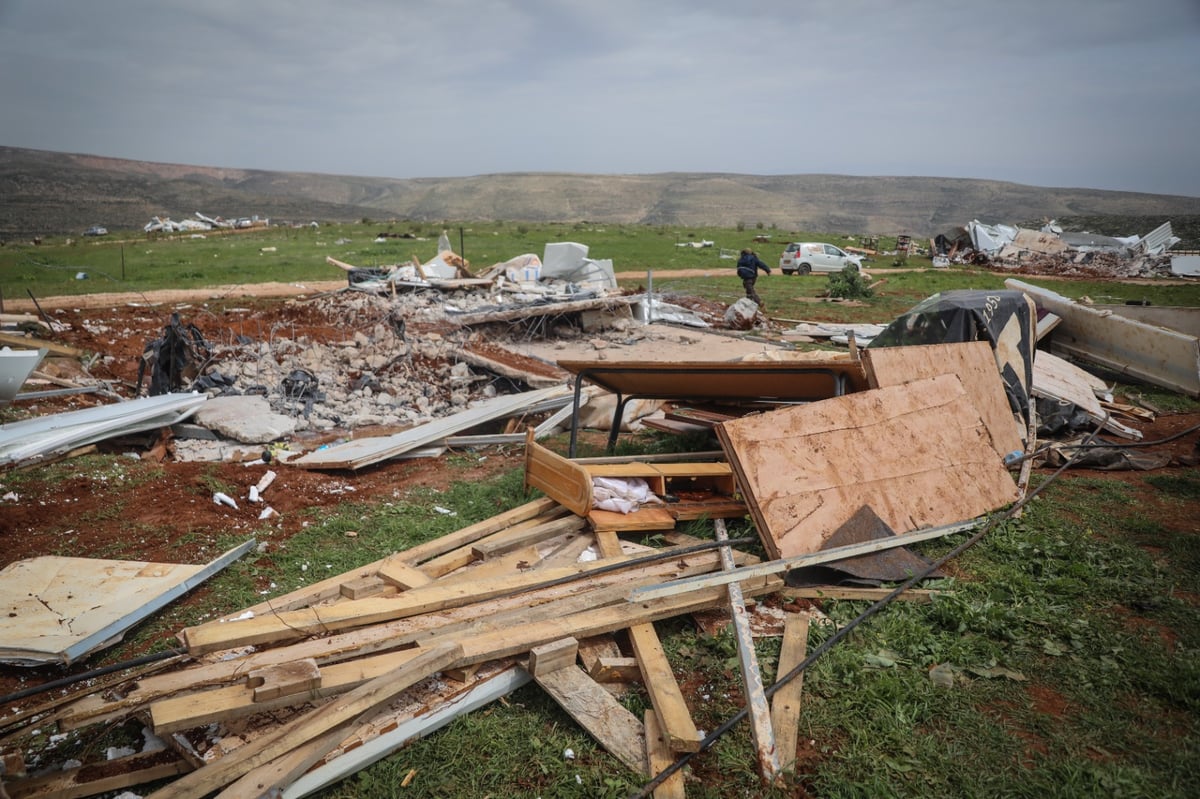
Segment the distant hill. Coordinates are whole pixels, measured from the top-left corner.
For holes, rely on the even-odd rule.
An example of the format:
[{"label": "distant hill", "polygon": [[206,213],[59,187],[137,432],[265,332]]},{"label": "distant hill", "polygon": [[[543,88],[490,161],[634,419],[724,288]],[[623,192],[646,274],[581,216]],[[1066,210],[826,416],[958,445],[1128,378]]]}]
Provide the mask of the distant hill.
[{"label": "distant hill", "polygon": [[278,221],[447,220],[626,223],[695,226],[758,226],[855,234],[909,234],[924,238],[973,220],[1018,224],[1053,218],[1126,219],[1137,228],[1094,232],[1144,233],[1163,220],[1200,216],[1200,198],[1087,189],[1045,188],[998,181],[925,177],[861,177],[834,175],[767,176],[707,173],[668,173],[644,175],[602,175],[551,173],[494,174],[469,177],[403,179],[232,169],[146,162],[0,146],[0,241],[80,232],[94,223],[113,228],[140,228],[154,215],[182,220],[198,212],[231,218],[255,214]]}]

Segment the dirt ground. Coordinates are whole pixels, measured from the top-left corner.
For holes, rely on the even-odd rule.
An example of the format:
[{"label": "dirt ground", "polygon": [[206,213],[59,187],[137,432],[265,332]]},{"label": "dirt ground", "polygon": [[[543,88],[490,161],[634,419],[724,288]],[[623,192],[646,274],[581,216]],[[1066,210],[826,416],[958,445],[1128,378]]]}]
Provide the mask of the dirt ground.
[{"label": "dirt ground", "polygon": [[[104,443],[99,449],[159,461],[154,479],[141,482],[123,479],[119,463],[98,472],[83,467],[79,459],[67,459],[46,470],[0,470],[0,567],[27,557],[49,554],[175,562],[206,563],[218,555],[217,539],[233,530],[255,528],[261,507],[242,502],[236,510],[211,501],[213,481],[249,489],[269,468],[263,464],[178,462],[169,458],[170,441],[153,437]],[[48,336],[57,343],[100,354],[89,368],[91,376],[110,382],[124,398],[134,397],[139,359],[147,342],[160,335],[172,309],[181,307],[210,330],[244,319],[248,307],[256,323],[265,329],[279,324],[321,342],[341,339],[346,332],[317,312],[315,304],[297,300],[318,287],[268,287],[255,298],[240,292],[174,292],[130,299],[111,297],[49,299],[40,301],[50,317],[69,326],[69,331]],[[318,472],[272,463],[278,476],[264,497],[279,514],[271,538],[282,542],[303,528],[306,510],[337,505],[349,498],[364,504],[389,500],[410,486],[446,488],[455,480],[483,481],[520,465],[520,447],[493,447],[471,467],[448,466],[445,458],[385,462],[356,472]],[[1143,472],[1088,472],[1104,478],[1124,481],[1139,488],[1147,513],[1174,527],[1194,526],[1196,520],[1178,518],[1178,508],[1158,501]],[[86,393],[22,404],[29,415],[56,413],[111,402],[111,398]],[[1166,438],[1200,423],[1200,413],[1162,415],[1153,423],[1138,425],[1148,441]],[[1168,454],[1175,460],[1196,454],[1197,433],[1146,450]],[[78,372],[78,359],[53,358],[41,370],[68,380]],[[26,677],[37,682],[37,675],[0,667],[0,696]],[[59,673],[48,669],[40,677],[50,680]]]}]

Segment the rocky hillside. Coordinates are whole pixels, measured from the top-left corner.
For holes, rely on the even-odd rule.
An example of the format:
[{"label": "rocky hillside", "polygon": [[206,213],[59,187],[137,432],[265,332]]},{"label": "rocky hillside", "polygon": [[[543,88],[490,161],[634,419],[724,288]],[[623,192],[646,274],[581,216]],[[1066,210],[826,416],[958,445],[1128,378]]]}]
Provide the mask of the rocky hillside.
[{"label": "rocky hillside", "polygon": [[521,173],[452,178],[401,179],[233,169],[144,162],[15,148],[0,147],[0,240],[80,232],[93,223],[115,228],[139,228],[155,215],[183,219],[197,212],[228,217],[255,215],[294,221],[350,221],[364,219],[555,221],[709,226],[762,225],[792,230],[834,231],[855,234],[909,233],[922,238],[975,219],[1012,223],[1079,217],[1119,217],[1162,220],[1200,214],[1200,198],[1083,189],[1045,188],[996,181],[923,177],[861,177],[834,175],[767,176],[705,173],[610,175]]}]

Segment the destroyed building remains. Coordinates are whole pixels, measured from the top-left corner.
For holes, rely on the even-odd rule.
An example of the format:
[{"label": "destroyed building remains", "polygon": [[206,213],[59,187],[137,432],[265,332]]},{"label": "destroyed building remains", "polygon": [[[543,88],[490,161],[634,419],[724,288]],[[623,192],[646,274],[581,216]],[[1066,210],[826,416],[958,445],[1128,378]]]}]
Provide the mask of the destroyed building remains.
[{"label": "destroyed building remains", "polygon": [[[807,351],[723,332],[724,308],[670,304],[649,292],[620,290],[610,262],[589,259],[585,247],[568,242],[473,273],[446,247],[429,261],[366,270],[330,259],[347,280],[342,290],[302,301],[327,331],[319,339],[237,315],[155,311],[157,335],[142,347],[136,396],[95,408],[0,426],[0,463],[17,466],[51,461],[108,439],[166,430],[155,443],[178,459],[238,460],[246,475],[235,491],[210,491],[213,506],[270,510],[270,497],[303,472],[333,472],[352,482],[383,462],[500,446],[519,451],[523,492],[499,512],[307,583],[177,629],[173,648],[107,682],[27,704],[3,722],[12,742],[39,724],[82,735],[126,721],[141,723],[149,746],[109,760],[101,782],[86,764],[25,769],[15,760],[2,778],[11,796],[80,795],[153,783],[152,797],[309,795],[529,683],[536,684],[624,768],[666,795],[683,795],[682,764],[708,750],[725,731],[701,729],[659,638],[655,622],[719,613],[732,631],[743,714],[751,729],[755,773],[768,785],[795,768],[809,626],[827,625],[835,644],[852,626],[771,597],[837,595],[875,600],[879,612],[946,566],[906,547],[968,533],[967,545],[1022,509],[1036,491],[1029,472],[1043,457],[1071,461],[1088,443],[1048,451],[1038,424],[1047,400],[1074,422],[1065,427],[1137,440],[1141,413],[1114,400],[1106,383],[1066,358],[1191,396],[1200,396],[1200,346],[1193,335],[1105,314],[1014,279],[1002,292],[943,292],[871,331],[870,343],[849,332],[845,350]],[[130,608],[155,610],[261,545],[251,538],[204,565],[142,560],[85,564],[19,562],[5,569],[12,602],[54,605],[82,639],[32,642],[21,628],[0,640],[0,660],[73,663],[109,648],[139,619]],[[617,456],[618,435],[634,427],[706,438],[709,450]],[[89,630],[60,597],[72,576],[101,571],[92,592],[112,597]],[[1028,245],[1018,231],[988,259],[1013,246],[1110,255],[1105,242]],[[755,635],[782,639],[774,683],[756,658]],[[1149,260],[1169,248],[1169,231],[1119,247]],[[604,456],[576,457],[576,439],[583,428],[608,438]],[[634,713],[619,699],[632,683],[645,697],[645,713]],[[1153,365],[1144,351],[1169,353]]]}]

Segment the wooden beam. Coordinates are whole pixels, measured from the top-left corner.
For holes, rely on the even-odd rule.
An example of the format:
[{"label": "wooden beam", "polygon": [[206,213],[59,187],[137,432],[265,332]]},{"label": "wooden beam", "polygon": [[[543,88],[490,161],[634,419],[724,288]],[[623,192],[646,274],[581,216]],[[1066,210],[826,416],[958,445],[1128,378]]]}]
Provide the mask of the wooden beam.
[{"label": "wooden beam", "polygon": [[454,663],[462,654],[461,648],[453,644],[443,644],[420,654],[407,663],[364,684],[329,705],[314,710],[227,754],[219,760],[188,774],[150,795],[152,799],[200,799],[222,788],[249,772],[294,749],[298,743],[319,737],[368,712],[376,709],[419,681]]},{"label": "wooden beam", "polygon": [[[669,745],[672,751],[698,751],[701,736],[693,721],[680,688],[652,623],[644,622],[631,625],[628,629],[629,639],[642,674],[644,683]],[[615,557],[621,553],[620,542],[613,531],[596,531],[597,544],[604,557]]]},{"label": "wooden beam", "polygon": [[[469,544],[508,526],[537,516],[557,507],[557,503],[548,498],[538,498],[474,524],[342,574],[334,576],[286,594],[266,600],[243,610],[238,613],[248,612],[256,615],[296,609],[340,596],[340,587],[343,582],[356,578],[374,576],[390,562],[396,561],[413,566],[444,553]],[[224,618],[230,621],[236,613]]]},{"label": "wooden beam", "polygon": [[573,516],[551,521],[518,531],[503,531],[477,543],[472,548],[472,553],[478,560],[485,560],[528,545],[540,543],[564,533],[576,532],[583,529],[585,523],[583,519]]},{"label": "wooden beam", "polygon": [[[771,722],[776,739],[776,749],[781,770],[793,771],[795,767],[803,677],[803,672],[788,684],[776,690],[771,700]],[[806,657],[809,618],[806,614],[788,613],[785,619],[784,634],[776,673],[777,679],[788,673]]]},{"label": "wooden beam", "polygon": [[630,769],[643,777],[648,775],[647,744],[643,723],[577,666],[573,664],[556,670],[531,673],[537,683],[578,723],[606,750]]},{"label": "wooden beam", "polygon": [[[415,659],[423,650],[415,648],[325,666],[320,669],[318,684],[296,691],[279,692],[274,695],[255,696],[257,689],[254,684],[235,684],[213,689],[170,696],[151,704],[149,710],[151,724],[157,735],[165,735],[212,723],[223,722],[253,714],[320,699],[351,690],[374,678],[394,670]],[[273,668],[285,668],[291,664],[285,663]]]},{"label": "wooden beam", "polygon": [[[675,755],[660,727],[655,713],[652,709],[645,712],[644,719],[649,776],[653,778],[675,763]],[[654,799],[685,799],[686,795],[683,771],[676,771],[652,792]]]},{"label": "wooden beam", "polygon": [[536,679],[548,672],[564,669],[575,664],[578,652],[578,641],[572,637],[567,637],[550,643],[534,647],[530,651],[527,671]]},{"label": "wooden beam", "polygon": [[[729,606],[737,644],[743,685],[751,727],[751,736],[758,760],[760,775],[769,785],[777,781],[780,771],[774,735],[771,726],[770,711],[762,681],[752,634],[747,616],[744,598],[739,583],[731,582],[726,585]],[[730,573],[736,568],[730,547],[725,545],[720,550],[723,571]],[[718,541],[729,542],[724,521],[718,518],[715,522],[715,534]]]},{"label": "wooden beam", "polygon": [[253,701],[257,703],[264,702],[280,697],[303,693],[320,687],[322,680],[321,672],[314,659],[300,659],[255,670],[248,673],[246,685],[253,690]]},{"label": "wooden beam", "polygon": [[433,581],[431,577],[420,569],[410,565],[399,559],[391,558],[381,565],[377,573],[378,578],[402,590],[408,590],[429,584]]}]

